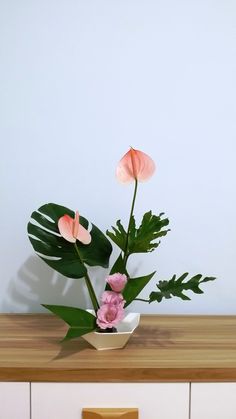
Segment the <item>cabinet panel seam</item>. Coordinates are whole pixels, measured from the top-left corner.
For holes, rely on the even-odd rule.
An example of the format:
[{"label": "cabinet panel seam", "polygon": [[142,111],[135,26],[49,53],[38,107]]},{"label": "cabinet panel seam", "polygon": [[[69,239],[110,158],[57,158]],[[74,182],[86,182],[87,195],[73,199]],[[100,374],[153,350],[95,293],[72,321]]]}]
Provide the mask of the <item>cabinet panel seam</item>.
[{"label": "cabinet panel seam", "polygon": [[189,386],[189,412],[188,413],[189,419],[191,419],[191,389],[192,391],[191,386],[192,383],[190,381]]},{"label": "cabinet panel seam", "polygon": [[29,382],[29,418],[32,419],[32,397],[31,386],[31,382]]}]

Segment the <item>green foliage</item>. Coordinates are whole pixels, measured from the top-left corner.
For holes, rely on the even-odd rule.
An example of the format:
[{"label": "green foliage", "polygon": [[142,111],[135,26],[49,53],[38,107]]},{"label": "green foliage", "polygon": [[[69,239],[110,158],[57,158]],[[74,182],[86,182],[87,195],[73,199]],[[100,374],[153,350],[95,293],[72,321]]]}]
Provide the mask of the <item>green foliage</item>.
[{"label": "green foliage", "polygon": [[117,272],[128,275],[127,271],[122,254],[121,252],[114,264],[110,272],[110,276],[111,275]]},{"label": "green foliage", "polygon": [[157,216],[153,214],[150,210],[149,212],[145,213],[142,220],[140,227],[136,229],[134,217],[131,224],[130,232],[129,245],[129,254],[136,253],[152,252],[157,248],[160,243],[160,240],[157,244],[152,242],[164,236],[168,233],[169,229],[163,230],[169,223],[169,220],[166,218],[162,219],[163,213],[162,213]]},{"label": "green foliage", "polygon": [[[154,243],[154,241],[164,236],[168,233],[169,229],[165,230],[163,229],[169,224],[169,220],[166,218],[162,219],[163,213],[162,213],[157,216],[150,211],[144,214],[140,227],[136,228],[135,218],[132,216],[131,220],[128,243],[127,256],[135,253],[142,253],[151,252],[157,248],[160,242],[161,241]],[[108,231],[107,229],[107,234],[114,243],[124,252],[126,244],[127,233],[119,219],[116,224],[116,227],[112,227],[113,231]]]},{"label": "green foliage", "polygon": [[215,280],[215,277],[207,277],[203,278],[203,275],[199,274],[194,276],[187,281],[185,280],[189,273],[184,273],[177,279],[175,274],[169,281],[165,280],[161,281],[157,284],[156,284],[159,291],[151,292],[149,299],[149,303],[154,301],[161,302],[163,298],[169,299],[173,296],[179,297],[183,300],[191,300],[187,295],[182,292],[189,290],[193,292],[198,294],[202,294],[203,292],[199,287],[202,283]]},{"label": "green foliage", "polygon": [[66,322],[70,327],[66,335],[63,340],[63,341],[78,337],[90,332],[94,331],[97,327],[96,322],[96,317],[90,313],[84,310],[77,308],[58,305],[52,305],[42,304],[43,306]]},{"label": "green foliage", "polygon": [[[91,236],[91,243],[85,245],[78,240],[73,244],[61,237],[58,227],[58,221],[65,213],[74,219],[75,213],[66,207],[52,203],[41,206],[38,210],[33,212],[27,228],[29,239],[35,251],[42,260],[62,275],[71,278],[80,278],[84,277],[95,312],[99,306],[86,266],[99,266],[107,268],[112,250],[111,243],[103,233],[93,224],[90,232]],[[126,308],[134,299],[150,303],[155,301],[160,302],[164,299],[178,297],[184,300],[191,300],[184,291],[191,291],[198,294],[204,293],[200,287],[202,283],[215,280],[215,277],[204,277],[200,273],[187,280],[188,272],[177,278],[175,274],[169,281],[163,280],[156,284],[158,290],[151,292],[148,299],[137,298],[141,292],[153,277],[155,272],[145,276],[130,279],[127,267],[128,256],[138,253],[148,253],[153,251],[160,245],[160,238],[165,236],[170,231],[167,227],[169,223],[169,219],[163,217],[164,213],[155,216],[150,210],[144,214],[140,226],[136,228],[136,222],[133,214],[138,182],[135,178],[135,186],[127,232],[119,219],[116,223],[116,226],[106,232],[107,236],[118,246],[121,251],[111,270],[110,275],[118,272],[126,275],[128,280],[122,293],[124,298]],[[63,340],[73,339],[98,329],[95,315],[79,308],[56,305],[48,305],[43,306],[66,322],[70,326]],[[80,215],[80,224],[88,230],[89,221]],[[110,290],[111,286],[107,283],[105,289]]]},{"label": "green foliage", "polygon": [[126,307],[139,295],[142,290],[148,283],[152,278],[154,276],[155,272],[154,272],[150,274],[142,277],[133,278],[129,278],[128,282],[127,283],[123,292],[123,296],[125,300],[126,301],[125,306]]},{"label": "green foliage", "polygon": [[116,223],[117,228],[113,226],[112,227],[112,228],[114,232],[110,232],[108,229],[106,232],[107,236],[123,251],[125,250],[125,246],[127,233],[122,225],[120,220],[119,219]]},{"label": "green foliage", "polygon": [[[112,247],[109,241],[106,237],[96,226],[92,224],[92,229],[90,233],[92,239],[90,245],[85,245],[77,241],[77,246],[79,250],[80,259],[78,256],[74,244],[67,241],[61,237],[58,228],[58,221],[60,217],[66,214],[74,218],[74,212],[67,208],[57,204],[49,203],[41,207],[31,215],[31,219],[36,221],[38,225],[30,221],[27,229],[30,241],[34,249],[44,262],[57,271],[67,277],[74,278],[82,278],[86,274],[87,270],[84,264],[91,266],[97,266],[108,267]],[[84,217],[80,216],[80,223],[86,228],[88,228],[88,222]]]}]

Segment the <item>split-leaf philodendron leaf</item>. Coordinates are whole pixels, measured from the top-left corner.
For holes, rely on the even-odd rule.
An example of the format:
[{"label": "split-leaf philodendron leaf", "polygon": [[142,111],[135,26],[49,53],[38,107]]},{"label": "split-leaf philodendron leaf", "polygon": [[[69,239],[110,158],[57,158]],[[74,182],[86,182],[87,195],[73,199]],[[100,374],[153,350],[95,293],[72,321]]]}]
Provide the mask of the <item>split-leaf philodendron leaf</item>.
[{"label": "split-leaf philodendron leaf", "polygon": [[[79,251],[79,258],[74,244],[67,241],[61,237],[58,228],[58,219],[67,213],[70,217],[74,217],[74,212],[63,206],[51,203],[42,206],[31,214],[31,220],[28,224],[28,232],[29,238],[34,249],[40,258],[51,267],[66,277],[75,278],[83,278],[87,271],[85,265],[108,267],[112,247],[109,241],[106,237],[96,226],[92,224],[92,228],[90,232],[92,239],[90,245],[85,245],[77,241],[77,247]],[[88,228],[89,222],[81,215],[80,222],[83,227]]]},{"label": "split-leaf philodendron leaf", "polygon": [[156,301],[161,302],[163,298],[169,299],[173,296],[179,297],[183,300],[191,300],[183,291],[191,291],[198,294],[202,294],[203,292],[199,287],[202,283],[215,280],[215,277],[207,277],[203,278],[203,275],[199,274],[194,276],[187,281],[185,280],[189,273],[184,273],[177,279],[175,274],[169,281],[165,280],[161,281],[157,284],[156,284],[159,291],[154,291],[150,293],[149,299],[149,303]]},{"label": "split-leaf philodendron leaf", "polygon": [[[135,218],[132,216],[131,220],[127,252],[127,256],[136,253],[142,253],[151,252],[157,248],[160,242],[153,242],[163,236],[164,236],[168,233],[169,229],[163,229],[169,224],[169,220],[166,218],[162,219],[163,213],[162,213],[157,216],[150,211],[144,214],[140,227],[136,228]],[[124,253],[126,246],[127,233],[120,220],[117,220],[116,227],[112,227],[113,231],[107,231],[107,235],[111,238]]]}]

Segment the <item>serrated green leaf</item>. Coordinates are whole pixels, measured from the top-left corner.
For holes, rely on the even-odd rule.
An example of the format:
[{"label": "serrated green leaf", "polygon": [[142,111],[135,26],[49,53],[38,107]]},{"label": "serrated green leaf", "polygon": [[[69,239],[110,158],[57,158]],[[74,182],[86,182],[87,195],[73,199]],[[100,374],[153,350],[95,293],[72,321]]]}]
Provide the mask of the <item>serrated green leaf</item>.
[{"label": "serrated green leaf", "polygon": [[189,273],[185,273],[178,278],[177,279],[175,274],[168,282],[167,280],[161,281],[157,284],[158,291],[154,291],[150,293],[149,298],[149,303],[154,301],[161,302],[163,298],[169,299],[175,296],[180,298],[183,300],[191,300],[183,291],[191,291],[197,294],[202,294],[203,292],[199,286],[201,283],[215,280],[215,277],[208,277],[202,278],[202,274],[198,274],[194,276],[187,281],[184,282]]},{"label": "serrated green leaf", "polygon": [[151,274],[145,276],[134,278],[129,278],[127,283],[122,294],[125,300],[126,301],[125,306],[126,307],[139,295],[142,290],[148,283],[152,278],[156,272],[152,272]]},{"label": "serrated green leaf", "polygon": [[[51,203],[42,206],[36,211],[33,212],[31,218],[39,223],[36,226],[31,220],[28,224],[28,231],[29,239],[34,249],[40,258],[51,267],[66,277],[75,278],[82,278],[86,274],[87,270],[84,264],[91,266],[101,266],[107,269],[112,248],[111,244],[104,234],[93,224],[90,234],[92,239],[90,245],[85,245],[77,241],[77,245],[80,255],[79,259],[74,244],[67,241],[61,237],[58,228],[58,221],[60,217],[66,214],[74,218],[74,212],[63,206]],[[89,224],[85,217],[80,216],[80,223],[87,229]]]},{"label": "serrated green leaf", "polygon": [[[188,275],[188,273],[186,273],[182,274],[177,280],[177,283],[180,284],[183,282]],[[176,276],[175,274],[174,276],[172,279],[172,281],[174,277],[174,280],[176,277]]]},{"label": "serrated green leaf", "polygon": [[96,325],[96,317],[90,313],[84,310],[77,308],[65,306],[58,305],[54,305],[42,304],[43,306],[66,322],[70,327],[66,335],[63,340],[67,340],[81,336],[92,331],[96,330],[97,326]]},{"label": "serrated green leaf", "polygon": [[[168,233],[169,229],[163,230],[169,224],[169,220],[166,218],[162,219],[163,213],[159,214],[158,216],[154,215],[150,211],[144,214],[140,227],[136,228],[134,216],[131,217],[128,245],[127,252],[127,256],[136,253],[144,253],[153,251],[157,248],[160,242],[153,242],[156,240],[164,236]],[[107,231],[106,233],[117,246],[123,251],[125,251],[127,235],[127,233],[119,219],[116,224],[116,227],[112,227],[112,231]]]},{"label": "serrated green leaf", "polygon": [[201,283],[212,281],[216,279],[215,277],[206,277],[200,281],[202,282]]},{"label": "serrated green leaf", "polygon": [[120,220],[119,219],[116,223],[117,228],[113,226],[112,227],[113,231],[110,232],[108,229],[106,232],[107,236],[123,251],[125,250],[126,238],[127,234]]},{"label": "serrated green leaf", "polygon": [[153,214],[150,210],[149,212],[145,213],[142,220],[140,227],[137,229],[133,230],[132,235],[130,235],[129,246],[129,254],[136,253],[152,252],[158,246],[160,242],[154,244],[154,241],[161,237],[165,236],[170,229],[164,230],[162,229],[169,224],[168,218],[162,219],[163,212],[157,216]]}]

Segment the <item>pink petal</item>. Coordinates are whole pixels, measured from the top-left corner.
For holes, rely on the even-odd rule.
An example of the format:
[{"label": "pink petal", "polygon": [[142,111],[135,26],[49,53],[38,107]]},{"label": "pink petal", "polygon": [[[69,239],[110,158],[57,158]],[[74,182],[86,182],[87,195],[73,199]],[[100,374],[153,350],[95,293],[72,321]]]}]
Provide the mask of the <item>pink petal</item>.
[{"label": "pink petal", "polygon": [[155,170],[155,164],[153,160],[146,154],[138,150],[135,150],[135,161],[137,173],[137,179],[140,181],[144,181],[149,179],[153,174]]},{"label": "pink petal", "polygon": [[127,282],[127,276],[118,272],[111,275],[110,275],[106,278],[106,282],[110,285],[111,289],[116,293],[120,293],[124,288]]},{"label": "pink petal", "polygon": [[146,154],[141,151],[131,148],[123,157],[120,161],[117,167],[116,173],[117,179],[123,183],[127,183],[136,179],[139,181],[143,181],[147,180],[151,177],[155,170],[155,164],[153,160]]},{"label": "pink petal", "polygon": [[112,291],[104,291],[101,297],[101,302],[104,304],[111,304],[115,306],[122,305],[122,307],[124,306],[126,301],[124,299],[122,294]]},{"label": "pink petal", "polygon": [[77,240],[75,239],[77,238],[73,237],[73,230],[74,220],[68,215],[66,214],[60,218],[58,222],[58,228],[60,233],[63,238],[72,243],[73,243]]},{"label": "pink petal", "polygon": [[79,226],[78,232],[76,238],[81,242],[84,244],[89,244],[91,241],[91,236],[87,229],[85,229],[80,223]]},{"label": "pink petal", "polygon": [[97,314],[97,319],[96,321],[98,325],[101,329],[111,328],[117,325],[124,317],[124,309],[122,305],[115,306],[111,304],[104,304],[98,309]]},{"label": "pink petal", "polygon": [[120,161],[117,167],[116,171],[116,175],[119,181],[123,183],[127,183],[132,181],[135,179],[133,171],[133,167],[131,158],[130,153],[130,149],[123,157]]}]

